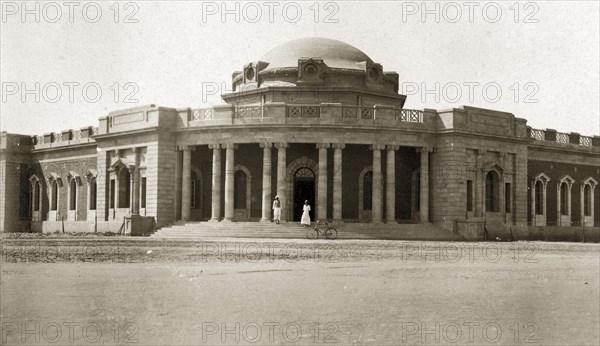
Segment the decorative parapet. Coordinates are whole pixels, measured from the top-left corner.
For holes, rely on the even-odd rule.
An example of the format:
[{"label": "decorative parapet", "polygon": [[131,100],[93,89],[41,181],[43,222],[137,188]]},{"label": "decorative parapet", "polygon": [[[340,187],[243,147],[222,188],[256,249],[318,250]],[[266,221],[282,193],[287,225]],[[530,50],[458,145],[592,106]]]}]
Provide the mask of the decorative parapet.
[{"label": "decorative parapet", "polygon": [[263,105],[259,104],[238,106],[229,106],[204,109],[192,109],[188,121],[190,126],[205,126],[229,124],[245,124],[255,121],[259,121],[263,124],[268,123],[294,123],[302,119],[316,123],[322,123],[326,124],[335,119],[345,122],[359,124],[364,121],[367,125],[374,122],[378,124],[411,123],[425,123],[424,111],[419,110],[403,109],[387,105],[363,106],[348,106],[337,103],[303,104],[270,103]]},{"label": "decorative parapet", "polygon": [[239,107],[235,107],[235,118],[238,119],[259,118],[263,118],[263,107],[257,106],[241,106]]},{"label": "decorative parapet", "polygon": [[212,108],[208,108],[206,109],[198,109],[192,110],[191,115],[191,119],[188,119],[188,121],[209,120],[213,119],[213,110]]},{"label": "decorative parapet", "polygon": [[98,133],[98,127],[84,127],[78,130],[74,130],[70,129],[59,132],[49,133],[42,135],[35,135],[30,137],[35,150],[36,149],[40,149],[60,147],[95,142],[95,140],[91,137]]},{"label": "decorative parapet", "polygon": [[534,129],[528,127],[530,133],[530,137],[533,139],[538,140],[546,140],[545,136],[545,132],[544,130]]},{"label": "decorative parapet", "polygon": [[600,137],[598,136],[591,137],[587,136],[583,136],[578,133],[562,133],[552,129],[534,129],[530,127],[527,127],[528,132],[530,138],[536,141],[543,141],[552,143],[553,142],[563,144],[567,144],[579,146],[592,147],[600,147]]},{"label": "decorative parapet", "polygon": [[578,133],[573,133],[573,132],[569,134],[564,134],[564,136],[569,138],[569,143],[578,144],[580,144],[580,139],[581,135]]},{"label": "decorative parapet", "polygon": [[571,143],[569,134],[565,133],[556,132],[556,142],[561,143]]},{"label": "decorative parapet", "polygon": [[558,142],[559,140],[557,137],[557,131],[553,129],[544,129],[544,137],[546,141],[554,141]]},{"label": "decorative parapet", "polygon": [[[585,146],[594,146],[593,139],[592,137],[580,136],[579,140],[579,144]],[[599,143],[595,145],[596,146],[600,146],[600,143]]]},{"label": "decorative parapet", "polygon": [[32,137],[34,145],[39,145],[44,144],[44,136],[42,135],[38,135],[40,136],[34,136]]},{"label": "decorative parapet", "polygon": [[320,107],[317,105],[287,105],[286,108],[286,118],[320,118]]},{"label": "decorative parapet", "polygon": [[403,122],[410,122],[423,123],[423,111],[417,110],[404,109],[400,110],[396,110],[395,117],[396,115],[396,120]]}]

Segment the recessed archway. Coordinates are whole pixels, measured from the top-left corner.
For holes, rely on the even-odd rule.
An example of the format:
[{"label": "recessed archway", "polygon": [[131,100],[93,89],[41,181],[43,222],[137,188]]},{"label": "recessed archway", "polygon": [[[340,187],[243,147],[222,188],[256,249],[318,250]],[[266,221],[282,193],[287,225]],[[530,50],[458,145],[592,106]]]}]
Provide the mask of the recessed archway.
[{"label": "recessed archway", "polygon": [[[303,156],[291,162],[287,167],[286,177],[287,191],[287,201],[283,201],[287,211],[287,220],[290,221],[294,220],[294,216],[297,211],[294,208],[294,196],[295,174],[302,168],[307,168],[314,174],[314,200],[309,200],[313,214],[317,207],[316,202],[318,198],[317,192],[318,190],[318,164],[316,161],[304,156]],[[311,214],[311,220],[314,220]],[[302,209],[300,206],[300,212]]]},{"label": "recessed archway", "polygon": [[316,183],[314,171],[307,167],[301,167],[294,173],[293,194],[293,221],[300,221],[303,210],[304,201],[308,200],[311,205],[311,210],[309,213],[310,219],[314,221],[315,199],[316,194],[315,189]]}]

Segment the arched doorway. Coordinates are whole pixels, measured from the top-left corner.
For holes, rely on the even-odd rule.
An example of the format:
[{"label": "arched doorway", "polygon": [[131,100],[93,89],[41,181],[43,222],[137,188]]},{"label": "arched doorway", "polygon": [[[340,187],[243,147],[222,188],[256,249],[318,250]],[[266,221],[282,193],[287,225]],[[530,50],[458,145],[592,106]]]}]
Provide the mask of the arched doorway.
[{"label": "arched doorway", "polygon": [[315,191],[315,174],[309,167],[301,167],[294,172],[293,189],[293,221],[300,221],[303,211],[304,200],[308,200],[311,206],[310,217],[312,222],[314,219],[314,211],[316,210]]},{"label": "arched doorway", "polygon": [[[316,161],[305,156],[303,156],[294,160],[286,166],[286,182],[287,186],[283,200],[282,219],[286,221],[300,220],[302,212],[302,205],[296,206],[295,191],[298,191],[295,187],[295,176],[298,171],[303,168],[308,168],[313,174],[314,187],[312,190],[312,200],[309,198],[304,198],[300,201],[303,205],[304,200],[308,199],[312,209],[311,216],[312,221],[317,207],[316,195],[319,183],[318,178],[319,174],[318,169],[318,164]],[[295,218],[296,212],[300,215],[297,219]]]}]

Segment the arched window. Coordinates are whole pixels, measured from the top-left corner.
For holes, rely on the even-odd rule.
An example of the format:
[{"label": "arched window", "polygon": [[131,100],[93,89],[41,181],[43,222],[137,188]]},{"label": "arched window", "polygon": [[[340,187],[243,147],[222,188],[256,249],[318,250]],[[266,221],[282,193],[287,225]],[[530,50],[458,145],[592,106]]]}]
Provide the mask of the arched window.
[{"label": "arched window", "polygon": [[594,192],[598,182],[594,178],[590,177],[581,182],[580,196],[580,217],[583,227],[594,227],[595,223],[595,206],[594,208],[595,200]]},{"label": "arched window", "polygon": [[36,180],[33,185],[33,191],[32,196],[33,194],[33,211],[39,211],[40,207],[40,186],[39,181]]},{"label": "arched window", "polygon": [[50,209],[54,211],[58,209],[58,196],[59,190],[58,183],[56,180],[52,180],[51,183],[51,194]]},{"label": "arched window", "polygon": [[364,191],[363,196],[363,210],[372,210],[372,199],[373,177],[373,172],[371,171],[367,171],[369,172],[366,172],[363,178],[363,183],[364,183],[363,187]]},{"label": "arched window", "polygon": [[562,182],[560,186],[560,197],[561,195],[560,202],[560,214],[563,215],[568,215],[569,213],[568,207],[569,191],[568,185],[566,182]]},{"label": "arched window", "polygon": [[590,184],[586,184],[584,187],[584,216],[592,216],[592,188]]},{"label": "arched window", "polygon": [[239,170],[235,172],[234,179],[234,209],[243,209],[247,208],[246,203],[246,189],[247,179],[246,174],[243,170]]},{"label": "arched window", "polygon": [[535,212],[538,216],[543,214],[544,200],[544,196],[543,189],[544,189],[542,181],[537,180],[535,184]]},{"label": "arched window", "polygon": [[[547,218],[547,188],[548,184],[551,180],[549,176],[544,173],[539,173],[531,180],[530,193],[531,201],[529,205],[532,225],[539,226],[546,226]],[[557,195],[556,203],[557,223],[560,224],[564,222],[566,224],[570,224],[570,221],[565,218],[560,217],[560,211],[558,210],[560,207],[560,200]],[[560,182],[569,177],[567,175],[556,184],[557,194],[560,194]]]},{"label": "arched window", "polygon": [[96,210],[97,196],[97,187],[96,178],[91,178],[90,181],[90,188],[89,205],[89,209],[92,210]]},{"label": "arched window", "polygon": [[496,171],[492,170],[487,173],[486,178],[486,211],[491,212],[499,212],[499,177]]},{"label": "arched window", "polygon": [[76,210],[77,208],[77,185],[76,178],[75,180],[74,178],[70,180],[69,185],[69,210]]},{"label": "arched window", "polygon": [[131,196],[130,189],[131,179],[130,175],[129,170],[125,168],[121,168],[119,171],[118,186],[119,191],[118,194],[118,202],[119,200],[118,208],[130,208],[130,194]]}]

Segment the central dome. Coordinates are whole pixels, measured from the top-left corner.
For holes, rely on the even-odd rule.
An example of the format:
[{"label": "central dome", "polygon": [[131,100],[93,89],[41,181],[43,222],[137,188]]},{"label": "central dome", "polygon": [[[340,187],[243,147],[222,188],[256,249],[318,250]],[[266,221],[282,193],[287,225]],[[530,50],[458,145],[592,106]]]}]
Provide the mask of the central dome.
[{"label": "central dome", "polygon": [[313,37],[290,41],[278,46],[271,50],[262,57],[261,61],[269,63],[267,69],[294,67],[298,68],[298,58],[321,58],[326,65],[331,68],[355,69],[360,70],[361,68],[357,63],[364,62],[373,63],[373,61],[363,52],[349,44],[336,40],[324,38]]}]

